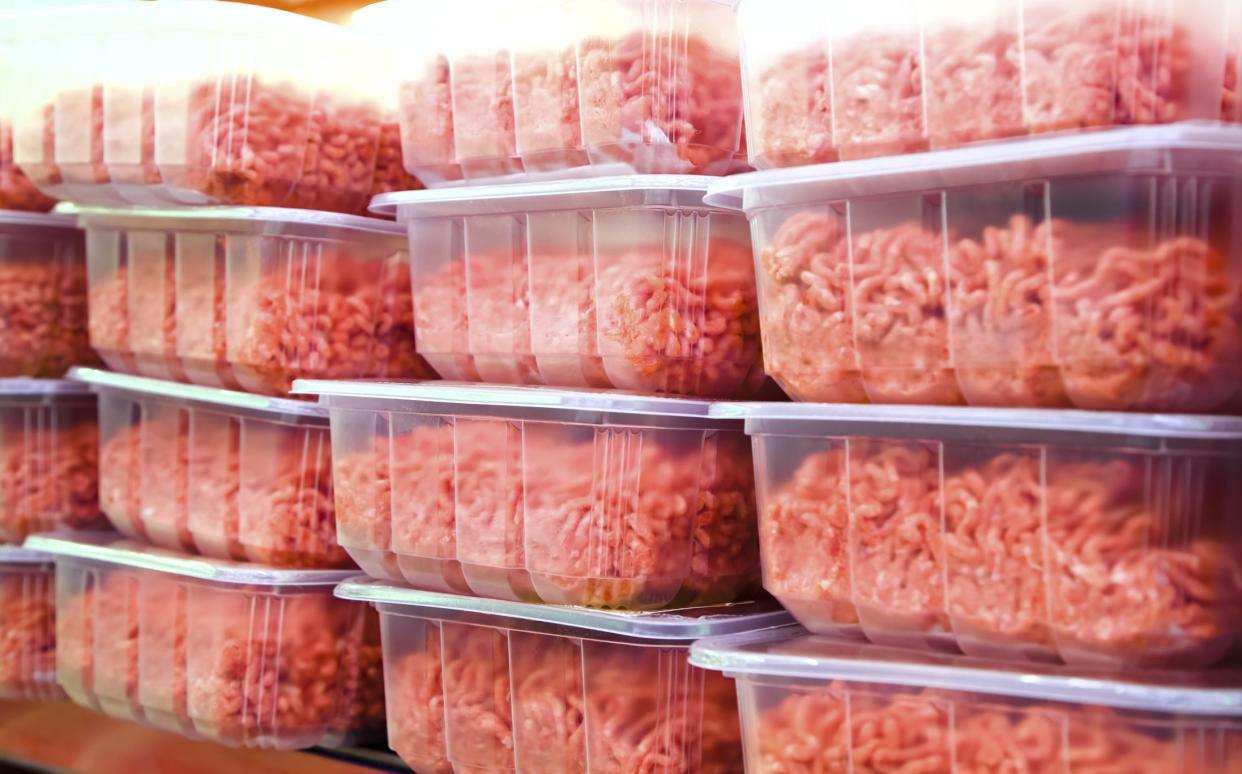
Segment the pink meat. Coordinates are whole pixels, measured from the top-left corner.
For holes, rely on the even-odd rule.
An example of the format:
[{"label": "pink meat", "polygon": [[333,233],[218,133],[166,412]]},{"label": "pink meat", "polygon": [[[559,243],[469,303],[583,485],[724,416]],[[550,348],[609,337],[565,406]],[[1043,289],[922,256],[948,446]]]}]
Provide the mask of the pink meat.
[{"label": "pink meat", "polygon": [[406,171],[403,163],[400,130],[399,125],[394,121],[383,123],[380,128],[376,167],[370,195],[375,196],[387,192],[418,190],[423,188],[421,182]]},{"label": "pink meat", "polygon": [[[98,359],[90,347],[87,332],[87,292],[86,271],[83,259],[60,255],[8,255],[0,260],[0,375],[60,378],[71,365],[97,365]],[[19,239],[14,242],[17,250],[33,249],[33,245]]]},{"label": "pink meat", "polygon": [[8,123],[0,122],[0,209],[19,210],[42,212],[50,211],[56,204],[56,200],[46,196],[37,188],[14,162],[12,128]]},{"label": "pink meat", "polygon": [[45,700],[57,698],[58,690],[55,678],[55,601],[54,574],[50,566],[6,569],[0,579],[0,695],[10,700]]},{"label": "pink meat", "polygon": [[411,651],[386,666],[392,672],[386,677],[391,709],[388,715],[388,734],[390,747],[420,774],[453,774],[453,767],[449,761],[445,736],[445,700],[442,670],[442,652],[439,625],[430,624],[425,627],[412,627],[409,631],[421,634],[411,645]]},{"label": "pink meat", "polygon": [[[65,424],[33,428],[5,428],[0,446],[0,534],[6,541],[19,542],[32,533],[60,529],[97,529],[107,526],[99,511],[97,466],[98,450],[97,430],[93,417],[88,421],[67,421],[62,417],[54,417]],[[45,415],[41,421],[48,422],[50,418]]]}]

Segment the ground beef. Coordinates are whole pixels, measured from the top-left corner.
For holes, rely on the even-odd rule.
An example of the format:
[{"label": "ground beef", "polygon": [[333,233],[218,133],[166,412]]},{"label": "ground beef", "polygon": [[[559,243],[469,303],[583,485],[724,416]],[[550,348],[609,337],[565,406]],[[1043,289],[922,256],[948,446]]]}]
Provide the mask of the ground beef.
[{"label": "ground beef", "polygon": [[406,171],[403,163],[400,130],[399,124],[395,120],[381,124],[378,144],[376,170],[370,194],[374,196],[387,192],[419,190],[423,188],[422,182]]},{"label": "ground beef", "polygon": [[[996,774],[1015,771],[1046,774],[1071,770],[1077,774],[1157,774],[1186,771],[1233,771],[1242,760],[1242,747],[1234,742],[1231,750],[1219,742],[1242,732],[1211,720],[1155,718],[1096,706],[990,702],[976,694],[950,693],[936,690],[860,688],[844,682],[802,690],[781,692],[782,700],[763,709],[753,732],[752,770],[764,774],[820,774],[849,771]],[[1210,736],[1202,749],[1194,748],[1199,734]]]},{"label": "ground beef", "polygon": [[86,270],[79,246],[63,240],[49,243],[41,239],[23,239],[17,227],[12,235],[0,233],[0,375],[60,378],[71,365],[97,365],[98,358],[90,347],[87,332],[87,285]]},{"label": "ground beef", "polygon": [[427,588],[608,607],[657,607],[677,602],[716,603],[730,601],[755,580],[757,547],[752,496],[752,471],[748,444],[737,434],[688,431],[582,428],[552,423],[418,416],[409,431],[390,438],[382,434],[356,452],[336,459],[335,482],[342,545],[369,571]]},{"label": "ground beef", "polygon": [[[749,83],[751,163],[764,169],[952,147],[964,143],[1060,130],[1167,122],[1216,116],[1197,114],[1191,104],[1191,39],[1185,26],[1168,18],[1142,14],[1121,3],[1090,3],[1081,9],[1031,8],[1023,17],[966,30],[954,25],[931,27],[923,34],[869,29],[846,35],[838,34],[778,58],[752,72]],[[1221,106],[1230,104],[1232,91],[1227,82]]]},{"label": "ground beef", "polygon": [[13,701],[53,700],[60,697],[55,674],[55,600],[54,573],[50,564],[7,564],[0,572],[0,697]]},{"label": "ground beef", "polygon": [[13,155],[13,138],[11,125],[0,120],[0,209],[46,212],[51,210],[57,201],[41,193],[19,167],[15,163]]},{"label": "ground beef", "polygon": [[52,406],[20,410],[0,426],[0,538],[18,544],[30,534],[61,529],[98,529],[106,526],[98,505],[98,440],[93,411]]}]

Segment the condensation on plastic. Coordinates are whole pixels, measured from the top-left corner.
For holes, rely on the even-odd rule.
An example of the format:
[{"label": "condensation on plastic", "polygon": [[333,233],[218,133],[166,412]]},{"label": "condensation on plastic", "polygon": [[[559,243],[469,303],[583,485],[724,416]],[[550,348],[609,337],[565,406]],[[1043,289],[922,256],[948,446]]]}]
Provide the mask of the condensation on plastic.
[{"label": "condensation on plastic", "polygon": [[703,204],[705,177],[640,176],[508,186],[434,190],[377,197],[373,210],[394,214],[408,229],[413,278],[417,349],[443,378],[464,381],[623,389],[713,397],[751,398],[764,384],[759,346],[759,317],[749,235],[743,217]]},{"label": "condensation on plastic", "polygon": [[94,529],[107,526],[98,506],[97,465],[98,452],[96,398],[82,387],[66,381],[19,378],[0,379],[0,541],[18,543],[31,533],[60,529]]},{"label": "condensation on plastic", "polygon": [[878,0],[866,3],[825,3],[820,0],[741,0],[738,10],[746,101],[746,124],[751,164],[761,169],[893,155],[1003,139],[1122,126],[1194,120],[1238,121],[1238,60],[1242,52],[1242,16],[1233,0],[957,0]]},{"label": "condensation on plastic", "polygon": [[1242,641],[1242,486],[1242,419],[1023,410],[787,404],[733,404],[717,408],[723,415],[745,415],[754,446],[764,584],[810,630],[905,647],[952,650],[1031,662],[1062,660],[1077,665],[1201,667],[1217,663]]},{"label": "condensation on plastic", "polygon": [[87,285],[84,238],[72,217],[0,210],[0,377],[28,376],[59,378],[72,365],[92,365],[99,361],[89,344],[87,332]]},{"label": "condensation on plastic", "polygon": [[20,548],[0,545],[0,698],[11,701],[49,701],[64,697],[56,681],[55,662],[55,612],[54,567],[50,557]]},{"label": "condensation on plastic", "polygon": [[1229,774],[1242,768],[1242,675],[1235,671],[1153,673],[1137,679],[1112,672],[1087,672],[1054,667],[1008,667],[993,661],[956,656],[920,656],[906,651],[855,645],[790,631],[723,637],[694,643],[689,661],[702,668],[721,671],[736,679],[748,774],[810,774],[816,772],[920,771],[930,774],[965,774],[969,772],[1126,772],[1158,774]]},{"label": "condensation on plastic", "polygon": [[149,377],[282,396],[295,378],[426,378],[434,375],[415,351],[409,260],[401,230],[388,221],[307,211],[261,208],[225,208],[190,210],[83,210],[80,221],[86,231],[91,343],[112,370]]},{"label": "condensation on plastic", "polygon": [[356,25],[388,41],[397,63],[401,134],[406,169],[430,186],[626,173],[725,174],[744,167],[741,82],[734,15],[728,4],[710,0],[534,0],[517,4],[496,0],[472,0],[446,5],[395,0],[373,6],[354,18]]},{"label": "condensation on plastic", "polygon": [[395,129],[395,96],[383,92],[391,65],[385,53],[364,38],[338,26],[281,11],[232,3],[99,3],[85,8],[53,8],[11,20],[11,54],[23,67],[10,70],[1,90],[12,93],[13,159],[44,193],[91,204],[187,205],[232,204],[291,207],[361,213],[374,190],[387,188],[377,177],[382,132]]},{"label": "condensation on plastic", "polygon": [[338,596],[377,603],[381,612],[390,746],[420,774],[472,771],[665,773],[670,774],[740,774],[742,767],[735,693],[732,682],[719,673],[687,665],[688,636],[766,628],[789,620],[782,612],[758,612],[754,604],[637,615],[499,602],[473,604],[471,599],[351,582],[338,588]]},{"label": "condensation on plastic", "polygon": [[92,385],[100,397],[100,507],[111,523],[124,534],[168,549],[282,567],[352,567],[352,562],[336,541],[327,411],[301,402],[235,393],[77,368],[71,375]]},{"label": "condensation on plastic", "polygon": [[736,422],[706,420],[707,402],[620,394],[443,384],[399,385],[299,382],[298,391],[319,393],[331,416],[338,541],[368,574],[424,588],[498,598],[617,608],[653,608],[676,604],[727,602],[739,596],[757,581],[758,562],[753,503],[753,471],[748,444]]},{"label": "condensation on plastic", "polygon": [[377,621],[365,606],[333,598],[331,589],[348,575],[337,571],[282,570],[189,557],[113,537],[100,536],[78,540],[38,535],[27,544],[56,557],[57,675],[61,686],[75,703],[124,719],[233,746],[292,749],[370,739],[383,724],[382,664]]},{"label": "condensation on plastic", "polygon": [[792,398],[811,401],[1070,407],[1099,410],[1230,412],[1242,407],[1242,311],[1242,128],[1182,124],[1166,127],[1145,127],[762,173],[720,182],[707,200],[744,207],[753,227],[765,368]]}]

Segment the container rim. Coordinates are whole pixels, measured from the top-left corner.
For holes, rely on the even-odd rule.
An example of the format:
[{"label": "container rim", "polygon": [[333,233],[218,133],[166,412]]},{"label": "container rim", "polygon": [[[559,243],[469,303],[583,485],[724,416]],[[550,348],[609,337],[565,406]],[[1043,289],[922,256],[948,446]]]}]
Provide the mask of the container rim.
[{"label": "container rim", "polygon": [[322,211],[272,207],[218,206],[168,208],[75,206],[66,208],[66,213],[75,213],[80,227],[85,228],[96,226],[131,226],[138,223],[167,227],[188,226],[206,228],[218,225],[241,223],[319,228],[378,234],[388,236],[404,234],[404,228],[394,221],[387,219]]},{"label": "container rim", "polygon": [[13,227],[78,232],[77,218],[70,212],[63,210],[45,213],[0,209],[0,227]]},{"label": "container rim", "polygon": [[[762,676],[823,681],[837,680],[919,688],[930,688],[1069,703],[1103,705],[1120,709],[1201,715],[1242,717],[1242,670],[1220,670],[1173,672],[1145,672],[1142,681],[1117,672],[1092,671],[1054,665],[1019,664],[947,654],[934,654],[831,640],[827,637],[809,634],[798,626],[771,631],[702,639],[691,646],[690,664],[732,675]],[[774,646],[799,645],[797,653],[771,651]]]},{"label": "container rim", "polygon": [[202,386],[129,375],[80,366],[70,369],[69,378],[89,387],[91,391],[110,390],[189,401],[195,404],[217,406],[275,418],[292,416],[327,423],[328,412],[316,403]]},{"label": "container rim", "polygon": [[14,564],[33,565],[50,564],[54,558],[49,554],[25,548],[20,546],[6,545],[0,545],[0,564]]},{"label": "container rim", "polygon": [[56,396],[86,396],[91,394],[92,390],[86,385],[71,378],[63,379],[47,379],[27,377],[11,377],[9,378],[0,378],[0,397],[33,397]]},{"label": "container rim", "polygon": [[356,577],[337,586],[334,593],[340,598],[409,609],[433,617],[446,611],[494,616],[500,622],[524,622],[539,626],[566,627],[585,632],[664,642],[687,642],[710,636],[741,633],[789,625],[794,619],[776,604],[767,606],[759,602],[741,602],[717,606],[636,612],[629,612],[560,605],[509,601],[418,590],[368,578]]},{"label": "container rim", "polygon": [[146,545],[106,532],[56,532],[29,536],[25,541],[24,548],[50,555],[55,559],[74,559],[123,566],[232,585],[281,586],[332,586],[356,574],[357,570],[318,570],[273,568],[254,564],[187,555]]}]

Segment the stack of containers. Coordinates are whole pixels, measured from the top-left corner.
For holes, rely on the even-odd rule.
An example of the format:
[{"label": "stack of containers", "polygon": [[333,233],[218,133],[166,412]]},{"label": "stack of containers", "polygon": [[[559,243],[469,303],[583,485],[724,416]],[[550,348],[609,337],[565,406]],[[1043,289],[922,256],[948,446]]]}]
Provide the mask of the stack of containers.
[{"label": "stack of containers", "polygon": [[765,367],[796,403],[719,403],[711,416],[742,419],[753,442],[764,584],[810,632],[703,641],[691,663],[739,677],[747,771],[1053,771],[1226,772],[1242,767],[1242,689],[1228,666],[1242,642],[1242,419],[1242,218],[1242,131],[1234,123],[1242,17],[1228,0],[1179,3],[1091,0],[1085,3],[898,0],[849,5],[820,0],[739,0],[750,162],[761,171],[713,183],[706,202],[742,211],[751,222]]}]

